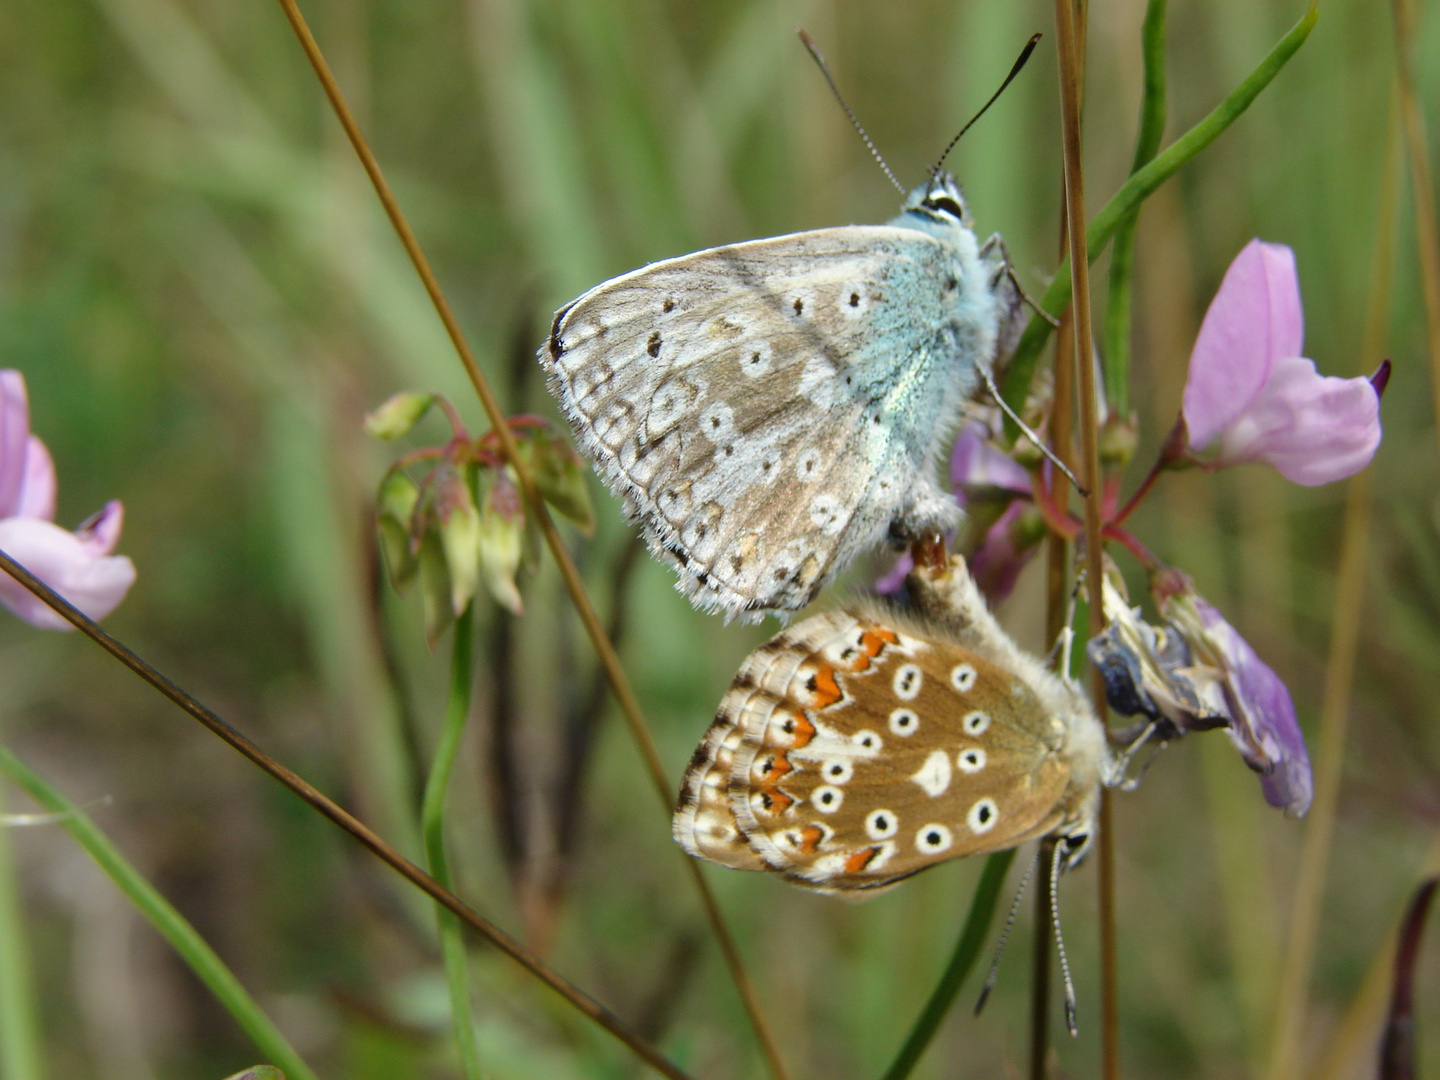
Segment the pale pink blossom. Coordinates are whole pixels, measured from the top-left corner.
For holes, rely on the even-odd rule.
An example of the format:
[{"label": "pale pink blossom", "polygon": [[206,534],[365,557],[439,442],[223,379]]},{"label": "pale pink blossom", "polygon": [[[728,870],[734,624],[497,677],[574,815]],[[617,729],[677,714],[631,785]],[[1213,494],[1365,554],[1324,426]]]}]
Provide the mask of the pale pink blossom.
[{"label": "pale pink blossom", "polygon": [[[0,549],[93,619],[105,618],[119,604],[136,578],[135,568],[128,557],[112,555],[122,532],[123,506],[114,500],[72,533],[54,524],[56,480],[53,462],[44,444],[29,431],[28,401],[23,376],[16,370],[0,370]],[[10,576],[0,572],[0,605],[39,628],[67,630],[72,626]]]},{"label": "pale pink blossom", "polygon": [[1264,461],[1292,481],[1310,486],[1328,483],[1354,474],[1370,462],[1380,442],[1379,386],[1362,377],[1346,379],[1318,375],[1313,361],[1302,356],[1303,316],[1293,251],[1288,246],[1252,240],[1234,259],[1207,311],[1192,352],[1182,411],[1191,452],[1208,451],[1202,461],[1213,467]]}]

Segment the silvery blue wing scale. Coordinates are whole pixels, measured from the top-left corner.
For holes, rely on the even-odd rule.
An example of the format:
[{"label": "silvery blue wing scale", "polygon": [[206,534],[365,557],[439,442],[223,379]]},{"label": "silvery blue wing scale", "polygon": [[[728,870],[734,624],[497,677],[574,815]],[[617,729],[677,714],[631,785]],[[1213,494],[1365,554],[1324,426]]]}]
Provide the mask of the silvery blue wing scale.
[{"label": "silvery blue wing scale", "polygon": [[652,264],[598,286],[558,312],[540,361],[583,450],[641,528],[652,552],[677,567],[679,589],[699,607],[752,621],[799,610],[855,555],[885,538],[901,539],[956,526],[962,512],[938,480],[942,456],[962,404],[978,384],[978,365],[992,366],[1015,305],[997,242],[979,245],[957,184],[944,173],[909,195],[901,214],[888,225],[836,227],[715,248]]}]

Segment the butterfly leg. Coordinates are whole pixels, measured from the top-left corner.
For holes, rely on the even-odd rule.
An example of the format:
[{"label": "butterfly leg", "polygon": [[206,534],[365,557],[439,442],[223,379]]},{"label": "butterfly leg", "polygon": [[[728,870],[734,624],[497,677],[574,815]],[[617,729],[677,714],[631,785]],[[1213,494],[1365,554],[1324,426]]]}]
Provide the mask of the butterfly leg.
[{"label": "butterfly leg", "polygon": [[998,232],[985,241],[979,250],[980,257],[988,259],[998,248],[1001,257],[996,269],[996,277],[991,283],[992,289],[997,288],[1002,278],[1006,278],[1020,300],[1054,328],[1059,328],[1060,321],[1047,311],[1025,291],[1019,280],[1004,240]]}]

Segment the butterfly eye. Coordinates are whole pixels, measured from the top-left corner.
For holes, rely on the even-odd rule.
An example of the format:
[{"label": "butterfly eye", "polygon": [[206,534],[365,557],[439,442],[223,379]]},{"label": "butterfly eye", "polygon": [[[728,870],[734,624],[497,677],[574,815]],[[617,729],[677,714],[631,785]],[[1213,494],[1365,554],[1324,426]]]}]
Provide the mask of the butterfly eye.
[{"label": "butterfly eye", "polygon": [[865,819],[865,827],[867,834],[871,839],[884,840],[894,836],[898,830],[898,819],[894,813],[887,809],[875,810]]},{"label": "butterfly eye", "polygon": [[949,829],[943,825],[937,824],[928,824],[920,829],[916,836],[916,848],[923,854],[932,855],[941,853],[949,849],[952,844],[952,835]]},{"label": "butterfly eye", "polygon": [[977,736],[984,733],[990,725],[991,719],[989,714],[981,710],[973,710],[963,718],[962,725],[965,731],[972,736]]},{"label": "butterfly eye", "polygon": [[918,729],[919,717],[913,710],[901,708],[895,710],[890,714],[889,725],[892,732],[901,736],[909,736]]},{"label": "butterfly eye", "polygon": [[948,214],[963,221],[966,212],[957,200],[947,195],[941,195],[932,195],[924,200],[923,205],[927,208]]},{"label": "butterfly eye", "polygon": [[973,833],[980,834],[987,832],[993,827],[998,819],[998,809],[994,800],[988,797],[977,801],[969,810],[966,820],[967,825]]}]

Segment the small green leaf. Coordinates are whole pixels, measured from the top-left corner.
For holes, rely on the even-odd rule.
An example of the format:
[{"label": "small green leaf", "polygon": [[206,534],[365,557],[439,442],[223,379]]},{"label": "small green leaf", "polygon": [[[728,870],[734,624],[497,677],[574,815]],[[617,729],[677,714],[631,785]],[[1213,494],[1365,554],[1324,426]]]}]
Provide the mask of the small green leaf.
[{"label": "small green leaf", "polygon": [[408,475],[397,469],[388,473],[382,481],[377,494],[377,527],[382,554],[393,587],[401,591],[413,580],[418,568],[418,560],[412,545],[414,512],[419,498],[418,487]]},{"label": "small green leaf", "polygon": [[597,525],[586,479],[587,469],[561,433],[539,430],[520,444],[521,454],[526,460],[540,495],[555,511],[578,527],[585,536],[592,536]]},{"label": "small green leaf", "polygon": [[435,395],[406,391],[395,394],[366,416],[364,422],[365,429],[370,435],[385,440],[393,440],[407,434],[435,401]]}]

